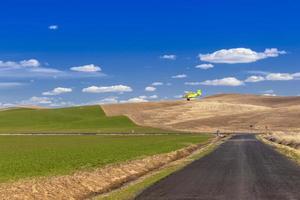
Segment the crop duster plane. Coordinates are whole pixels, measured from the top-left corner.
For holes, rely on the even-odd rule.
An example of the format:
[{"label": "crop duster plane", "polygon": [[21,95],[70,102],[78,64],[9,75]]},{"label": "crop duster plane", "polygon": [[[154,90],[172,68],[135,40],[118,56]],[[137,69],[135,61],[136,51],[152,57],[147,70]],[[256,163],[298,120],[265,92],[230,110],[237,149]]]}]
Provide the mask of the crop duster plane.
[{"label": "crop duster plane", "polygon": [[182,97],[184,98],[188,101],[191,101],[189,100],[194,99],[201,96],[202,94],[202,90],[197,90],[197,92],[188,92]]}]

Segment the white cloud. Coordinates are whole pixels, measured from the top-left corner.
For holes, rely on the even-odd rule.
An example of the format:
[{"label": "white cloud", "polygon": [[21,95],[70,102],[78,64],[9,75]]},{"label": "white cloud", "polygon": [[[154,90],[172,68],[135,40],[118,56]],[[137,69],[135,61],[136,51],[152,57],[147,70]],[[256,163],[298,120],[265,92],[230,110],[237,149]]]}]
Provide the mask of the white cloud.
[{"label": "white cloud", "polygon": [[88,104],[115,104],[119,102],[118,99],[118,97],[108,97],[103,99],[102,99],[98,101],[91,102]]},{"label": "white cloud", "polygon": [[214,65],[212,64],[200,64],[194,67],[196,68],[206,70],[214,67]]},{"label": "white cloud", "polygon": [[144,102],[148,102],[148,100],[138,97],[133,97],[135,98],[131,98],[125,101],[121,101],[121,103],[137,103]]},{"label": "white cloud", "polygon": [[267,57],[276,57],[280,55],[281,54],[286,54],[286,51],[282,50],[283,51],[280,51],[276,48],[267,48],[266,50],[265,48],[264,55]]},{"label": "white cloud", "polygon": [[160,56],[161,59],[174,60],[176,60],[176,55],[172,54],[167,54],[169,55],[164,55]]},{"label": "white cloud", "polygon": [[15,105],[39,105],[45,107],[66,107],[73,106],[77,106],[79,105],[72,103],[74,102],[66,101],[62,101],[62,98],[42,97],[34,96],[29,99],[21,101],[15,102],[14,106]]},{"label": "white cloud", "polygon": [[264,93],[263,96],[278,96],[276,94],[272,93]]},{"label": "white cloud", "polygon": [[0,59],[0,67],[5,68],[14,68],[31,67],[38,67],[40,66],[40,62],[38,60],[34,59],[27,59],[29,60],[15,61],[1,61]]},{"label": "white cloud", "polygon": [[243,81],[241,81],[237,79],[234,77],[226,77],[226,78],[211,80],[207,80],[203,82],[202,81],[202,85],[206,85],[219,86],[239,86],[244,85]]},{"label": "white cloud", "polygon": [[35,59],[28,59],[30,60],[16,61],[0,61],[0,77],[9,78],[21,78],[19,79],[28,78],[71,78],[96,77],[102,77],[106,75],[100,72],[94,73],[80,73],[69,71],[62,71],[57,69],[46,67],[42,67],[39,61]]},{"label": "white cloud", "polygon": [[294,78],[295,77],[291,74],[287,73],[271,73],[266,76],[266,80],[276,81],[285,80],[293,80]]},{"label": "white cloud", "polygon": [[14,107],[17,105],[10,103],[4,103],[0,102],[0,108],[6,108],[10,107]]},{"label": "white cloud", "polygon": [[256,52],[250,49],[246,48],[234,48],[230,49],[224,49],[216,51],[212,53],[206,54],[199,54],[200,61],[204,61],[214,63],[225,63],[229,64],[242,63],[249,63],[257,61],[263,59],[271,57],[276,57],[280,55],[281,54],[286,54],[286,52],[284,51],[280,51],[276,48],[271,48],[267,49],[266,48],[264,52]]},{"label": "white cloud", "polygon": [[261,92],[263,96],[277,96],[274,91],[275,90],[269,89],[271,90],[266,90]]},{"label": "white cloud", "polygon": [[266,79],[262,76],[258,76],[252,75],[253,76],[249,76],[245,81],[246,82],[260,82],[265,80]]},{"label": "white cloud", "polygon": [[269,81],[282,81],[295,80],[299,80],[300,76],[300,72],[292,73],[275,73],[259,71],[248,71],[248,73],[255,74],[257,74],[252,76],[251,76],[246,79],[245,82],[257,82],[266,80]]},{"label": "white cloud", "polygon": [[147,97],[149,99],[157,99],[159,97],[156,95],[152,95]]},{"label": "white cloud", "polygon": [[244,85],[244,82],[239,80],[234,77],[227,77],[225,78],[212,80],[208,80],[201,82],[186,82],[185,85],[193,85],[191,86],[200,85],[219,86],[239,86]]},{"label": "white cloud", "polygon": [[72,89],[71,88],[57,87],[58,88],[54,88],[52,91],[44,92],[41,94],[50,96],[59,95],[64,93],[68,93],[72,92]]},{"label": "white cloud", "polygon": [[51,98],[45,97],[38,97],[34,96],[32,97],[28,100],[22,101],[22,104],[51,104],[52,102]]},{"label": "white cloud", "polygon": [[145,91],[150,92],[156,91],[156,88],[151,86],[149,86],[145,88]]},{"label": "white cloud", "polygon": [[89,64],[89,65],[78,66],[76,67],[71,67],[70,70],[80,72],[100,72],[101,70],[101,68],[100,67],[93,64]]},{"label": "white cloud", "polygon": [[15,82],[0,82],[0,89],[4,89],[11,88],[19,87],[25,85],[25,83]]},{"label": "white cloud", "polygon": [[47,27],[51,30],[57,30],[59,28],[58,25],[51,25]]},{"label": "white cloud", "polygon": [[154,82],[150,85],[155,86],[160,86],[164,84],[161,82]]},{"label": "white cloud", "polygon": [[123,85],[116,85],[112,86],[99,86],[101,87],[95,86],[91,86],[83,89],[82,92],[91,93],[102,93],[117,92],[121,93],[126,92],[131,92],[133,91],[131,87]]},{"label": "white cloud", "polygon": [[187,78],[186,77],[188,76],[185,74],[180,74],[172,76],[172,78],[177,79]]},{"label": "white cloud", "polygon": [[156,99],[159,97],[156,95],[147,96],[145,95],[141,95],[143,96],[134,97],[127,100],[123,100],[119,102],[122,103],[133,103],[148,102],[150,100]]},{"label": "white cloud", "polygon": [[296,72],[298,73],[293,73],[292,76],[296,79],[300,78],[300,72]]}]

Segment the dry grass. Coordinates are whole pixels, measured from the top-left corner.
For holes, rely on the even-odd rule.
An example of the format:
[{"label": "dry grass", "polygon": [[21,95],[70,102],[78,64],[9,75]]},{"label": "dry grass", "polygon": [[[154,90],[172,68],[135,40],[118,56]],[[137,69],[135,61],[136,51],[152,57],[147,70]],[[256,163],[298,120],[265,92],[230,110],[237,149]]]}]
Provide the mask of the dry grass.
[{"label": "dry grass", "polygon": [[[270,131],[291,131],[300,132],[300,97],[270,97],[254,95],[226,94],[228,95],[217,95],[190,102],[184,101],[174,101],[128,104],[106,105],[102,106],[106,114],[110,116],[125,115],[129,117],[138,124],[149,126],[183,131],[204,132],[215,132],[217,129],[225,132],[239,132],[248,131],[259,132]],[[251,124],[253,128],[249,128]]]},{"label": "dry grass", "polygon": [[292,132],[287,133],[285,132],[272,132],[274,133],[270,133],[263,136],[266,139],[270,141],[275,142],[279,144],[285,145],[296,149],[300,150],[300,133]]}]

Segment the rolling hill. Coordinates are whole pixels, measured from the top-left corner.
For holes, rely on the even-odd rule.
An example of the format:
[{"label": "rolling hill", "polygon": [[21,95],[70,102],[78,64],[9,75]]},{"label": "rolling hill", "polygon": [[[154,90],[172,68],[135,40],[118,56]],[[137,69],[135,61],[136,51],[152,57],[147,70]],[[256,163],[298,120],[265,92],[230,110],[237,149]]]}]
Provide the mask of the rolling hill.
[{"label": "rolling hill", "polygon": [[150,126],[168,129],[199,132],[214,132],[217,130],[232,132],[257,131],[300,131],[300,97],[276,97],[255,95],[237,94],[220,94],[189,102],[185,101],[172,101],[129,104],[103,105],[102,107],[108,116],[125,115],[140,125]]},{"label": "rolling hill", "polygon": [[19,108],[16,108],[0,111],[0,134],[7,133],[79,133],[128,133],[137,132],[141,133],[154,132],[161,132],[161,130],[147,127],[142,127],[137,125],[125,116],[119,116],[107,117],[100,106],[84,106],[80,107],[76,107],[52,109]]}]

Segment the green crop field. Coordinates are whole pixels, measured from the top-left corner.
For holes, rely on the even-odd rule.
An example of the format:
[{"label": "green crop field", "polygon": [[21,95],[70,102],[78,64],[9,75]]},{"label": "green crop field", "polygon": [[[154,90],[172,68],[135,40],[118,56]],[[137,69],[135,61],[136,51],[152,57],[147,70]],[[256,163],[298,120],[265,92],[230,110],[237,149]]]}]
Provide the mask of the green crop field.
[{"label": "green crop field", "polygon": [[115,163],[151,155],[167,152],[178,149],[190,144],[206,142],[211,136],[205,135],[193,135],[189,134],[183,135],[173,135],[129,135],[125,136],[119,135],[98,135],[76,136],[72,135],[68,136],[64,135],[58,136],[0,136],[0,182],[28,177],[67,174],[80,169],[90,169],[96,167],[100,167],[111,163]]},{"label": "green crop field", "polygon": [[158,129],[138,126],[125,116],[107,117],[100,106],[84,106],[82,107],[76,107],[52,109],[38,109],[20,108],[2,111],[0,111],[0,134],[3,133],[7,134],[11,133],[82,133],[88,132],[95,133],[162,133],[163,131]]}]

